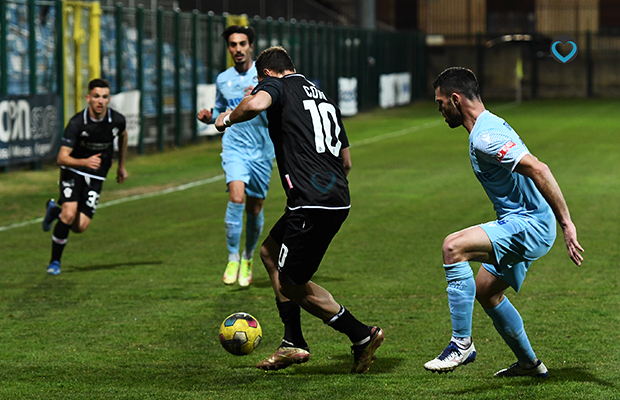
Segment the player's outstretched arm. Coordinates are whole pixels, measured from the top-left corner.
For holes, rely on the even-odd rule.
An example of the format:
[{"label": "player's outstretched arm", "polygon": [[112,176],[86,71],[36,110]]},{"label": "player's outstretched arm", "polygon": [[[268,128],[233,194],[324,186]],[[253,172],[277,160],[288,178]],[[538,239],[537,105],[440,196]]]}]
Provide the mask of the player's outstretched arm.
[{"label": "player's outstretched arm", "polygon": [[548,166],[540,161],[531,154],[524,156],[515,169],[515,171],[532,179],[538,189],[551,207],[563,231],[565,242],[569,256],[576,265],[581,265],[583,258],[582,253],[584,250],[577,240],[576,228],[571,219],[569,210],[560,188]]},{"label": "player's outstretched arm", "polygon": [[230,126],[235,123],[243,122],[252,119],[268,108],[271,104],[272,100],[270,95],[265,91],[261,90],[256,93],[256,94],[245,97],[231,113],[223,113],[218,116],[215,122],[215,126],[220,132],[224,131],[226,127]]},{"label": "player's outstretched arm", "polygon": [[122,134],[118,136],[119,159],[118,163],[117,174],[117,183],[123,183],[126,179],[128,177],[128,173],[125,169],[125,162],[127,150],[128,137],[126,129]]}]

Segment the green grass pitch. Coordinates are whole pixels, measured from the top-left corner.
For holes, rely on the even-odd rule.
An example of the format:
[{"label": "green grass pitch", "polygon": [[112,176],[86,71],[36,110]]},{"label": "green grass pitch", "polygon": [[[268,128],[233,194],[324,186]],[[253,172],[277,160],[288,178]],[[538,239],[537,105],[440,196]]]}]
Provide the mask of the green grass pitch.
[{"label": "green grass pitch", "polygon": [[[0,398],[5,399],[538,399],[620,399],[620,307],[619,282],[620,175],[617,100],[529,101],[520,105],[489,103],[486,107],[506,119],[522,137],[532,153],[550,166],[563,190],[585,251],[583,267],[573,266],[566,253],[561,232],[551,253],[534,263],[519,294],[507,293],[522,315],[533,347],[550,371],[549,380],[493,378],[492,374],[516,361],[479,305],[474,308],[473,333],[478,353],[476,362],[445,375],[430,374],[422,365],[446,347],[451,332],[441,255],[442,240],[450,233],[494,218],[492,206],[468,165],[467,132],[462,128],[450,131],[431,101],[391,110],[379,110],[345,120],[353,162],[350,183],[353,206],[348,220],[336,237],[314,279],[362,321],[382,326],[387,336],[370,371],[362,375],[349,374],[352,360],[347,339],[304,312],[301,317],[313,357],[307,364],[268,374],[253,367],[276,348],[283,332],[266,272],[256,254],[254,281],[247,291],[221,284],[226,258],[223,217],[228,198],[221,175],[219,140],[128,160],[129,180],[123,185],[116,184],[112,168],[100,200],[101,207],[86,234],[70,234],[59,277],[46,276],[51,240],[35,220],[43,215],[45,199],[57,196],[58,168],[0,174]],[[223,318],[236,311],[251,312],[260,322],[265,336],[260,348],[246,357],[235,357],[224,351],[216,337]],[[285,200],[276,172],[265,207],[265,235],[284,209]],[[173,189],[196,181],[184,190]]]}]

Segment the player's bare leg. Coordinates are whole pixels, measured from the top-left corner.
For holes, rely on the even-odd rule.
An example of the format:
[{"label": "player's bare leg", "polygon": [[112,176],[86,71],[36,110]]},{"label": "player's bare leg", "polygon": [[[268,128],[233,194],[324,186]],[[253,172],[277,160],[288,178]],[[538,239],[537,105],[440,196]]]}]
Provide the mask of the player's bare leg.
[{"label": "player's bare leg", "polygon": [[68,239],[69,232],[82,233],[87,229],[91,221],[91,218],[78,211],[78,202],[63,202],[61,212],[53,231],[52,240],[52,254],[50,262],[47,269],[47,273],[51,275],[56,275],[60,274],[60,262],[64,248]]},{"label": "player's bare leg", "polygon": [[354,363],[351,372],[356,373],[364,373],[377,358],[373,355],[385,338],[383,331],[377,326],[366,326],[356,319],[352,314],[336,301],[328,291],[315,283],[310,281],[303,285],[291,285],[284,283],[282,287],[283,293],[297,303],[306,311],[322,320],[336,330],[349,336],[353,344],[351,350],[354,357]]},{"label": "player's bare leg", "polygon": [[291,365],[305,363],[310,359],[310,355],[309,350],[301,329],[300,314],[300,307],[281,293],[281,286],[279,278],[279,272],[276,265],[280,247],[269,235],[261,247],[261,259],[265,267],[270,278],[280,316],[285,326],[285,333],[282,342],[273,355],[263,360],[257,364],[257,368],[265,370],[276,370],[283,369]]}]

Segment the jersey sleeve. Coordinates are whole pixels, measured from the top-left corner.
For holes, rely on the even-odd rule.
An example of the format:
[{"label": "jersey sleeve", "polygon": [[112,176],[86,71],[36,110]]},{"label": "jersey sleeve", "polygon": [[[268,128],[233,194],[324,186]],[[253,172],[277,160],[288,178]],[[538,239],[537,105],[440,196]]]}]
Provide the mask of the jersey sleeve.
[{"label": "jersey sleeve", "polygon": [[217,82],[216,87],[216,94],[215,105],[213,109],[212,121],[215,122],[215,121],[217,117],[220,113],[225,112],[228,106],[228,103],[222,92],[219,87],[219,82]]},{"label": "jersey sleeve", "polygon": [[503,133],[494,131],[482,132],[473,143],[475,150],[479,156],[510,171],[514,171],[519,162],[525,155],[529,154],[529,151],[519,137],[511,137]]},{"label": "jersey sleeve", "polygon": [[70,148],[74,148],[79,132],[79,128],[72,118],[65,128],[63,136],[61,140],[61,146],[65,146]]},{"label": "jersey sleeve", "polygon": [[262,90],[268,93],[271,97],[272,103],[270,107],[276,106],[280,105],[282,89],[282,84],[278,78],[267,77],[260,82],[254,89],[252,92],[252,96]]}]

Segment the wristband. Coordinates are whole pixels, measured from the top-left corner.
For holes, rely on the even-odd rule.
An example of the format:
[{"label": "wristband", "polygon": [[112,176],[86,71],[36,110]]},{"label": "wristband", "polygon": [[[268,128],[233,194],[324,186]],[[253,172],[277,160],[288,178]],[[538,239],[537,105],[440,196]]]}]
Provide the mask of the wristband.
[{"label": "wristband", "polygon": [[229,114],[225,116],[223,120],[223,123],[226,127],[230,127],[232,124],[230,120],[230,114]]}]

